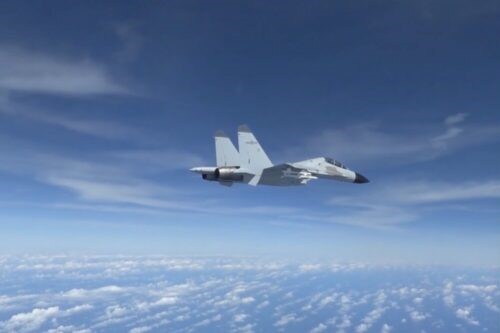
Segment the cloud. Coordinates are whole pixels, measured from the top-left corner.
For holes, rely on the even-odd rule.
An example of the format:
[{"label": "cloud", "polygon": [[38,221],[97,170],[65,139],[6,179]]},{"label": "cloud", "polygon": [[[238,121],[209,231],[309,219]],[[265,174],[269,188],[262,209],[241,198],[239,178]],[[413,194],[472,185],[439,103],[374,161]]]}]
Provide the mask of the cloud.
[{"label": "cloud", "polygon": [[[492,179],[491,180],[451,182],[449,183],[437,181],[389,181],[373,185],[362,193],[358,193],[354,196],[336,196],[327,201],[330,205],[342,208],[354,208],[343,214],[337,213],[335,217],[321,219],[330,222],[370,227],[388,227],[417,220],[425,212],[422,208],[436,208],[440,204],[459,202],[464,202],[469,206],[473,205],[474,201],[486,199],[500,199],[500,180]],[[314,214],[310,217],[314,219]]]},{"label": "cloud", "polygon": [[251,333],[255,331],[253,329],[255,326],[255,324],[251,324],[249,323],[243,326],[239,327],[238,327],[233,330],[233,332],[247,333]]},{"label": "cloud", "polygon": [[453,283],[450,281],[446,283],[443,290],[443,300],[445,304],[449,307],[452,307],[454,304],[455,298],[454,300],[453,287]]},{"label": "cloud", "polygon": [[463,130],[459,128],[448,128],[445,133],[442,134],[433,138],[432,139],[433,144],[434,144],[438,147],[444,147],[446,144],[446,142],[456,137],[461,134]]},{"label": "cloud", "polygon": [[461,128],[457,127],[458,124],[463,122],[467,114],[463,113],[457,113],[459,114],[452,115],[447,117],[444,122],[446,129],[444,133],[434,137],[431,141],[434,147],[438,149],[446,149],[448,142],[462,134],[464,130]]},{"label": "cloud", "polygon": [[478,321],[474,318],[473,318],[471,313],[472,311],[472,307],[463,307],[465,308],[461,308],[457,309],[455,313],[457,317],[458,318],[462,319],[471,325],[477,326],[479,325],[479,321]]},{"label": "cloud", "polygon": [[[311,330],[308,332],[345,331],[366,332],[379,331],[384,333],[403,330],[400,319],[407,316],[416,330],[427,327],[430,314],[415,309],[414,298],[428,296],[426,305],[436,301],[443,290],[449,290],[456,295],[456,303],[461,304],[466,301],[472,305],[448,308],[433,313],[434,323],[446,320],[443,327],[454,327],[458,324],[482,322],[485,328],[493,329],[490,318],[496,318],[498,313],[483,306],[490,296],[494,302],[498,292],[496,285],[483,281],[496,281],[497,269],[482,270],[480,274],[468,277],[468,284],[450,285],[444,278],[455,279],[458,268],[418,266],[339,264],[346,269],[331,270],[329,263],[317,274],[301,272],[300,266],[308,262],[277,262],[268,260],[254,263],[255,270],[225,268],[229,263],[234,267],[247,267],[245,263],[255,261],[248,258],[202,257],[172,257],[161,255],[114,255],[110,256],[88,255],[77,256],[73,255],[0,256],[4,293],[10,291],[16,295],[0,295],[1,308],[15,301],[18,308],[8,310],[9,316],[0,323],[0,331],[17,332],[26,324],[25,331],[75,332],[80,330],[134,332],[157,331],[219,331],[246,332]],[[217,301],[230,300],[223,308],[215,308]],[[270,305],[263,311],[257,311],[264,300]],[[354,280],[363,281],[361,290],[358,284],[341,283]],[[328,303],[328,309],[320,310],[319,304]],[[474,317],[473,309],[478,306],[482,309]],[[385,318],[393,321],[380,321],[389,310],[391,314]],[[42,281],[51,281],[51,289],[45,286]],[[255,300],[248,303],[241,301],[250,297]],[[303,308],[308,304],[313,304],[313,310]],[[200,268],[196,272],[190,269],[194,265]],[[354,318],[361,320],[353,327]],[[178,267],[174,273],[168,267]],[[406,288],[400,283],[412,283]],[[366,310],[371,300],[373,308]],[[292,295],[284,301],[285,294]],[[329,319],[334,310],[335,316]]]},{"label": "cloud", "polygon": [[69,316],[83,312],[92,310],[95,307],[90,304],[81,304],[83,305],[78,305],[68,309],[64,310],[63,314],[67,316]]},{"label": "cloud", "polygon": [[206,326],[214,322],[220,321],[222,319],[222,315],[220,314],[218,314],[210,318],[205,319],[199,322],[194,325],[195,327]]},{"label": "cloud", "polygon": [[464,121],[467,116],[467,113],[459,113],[457,114],[451,115],[446,118],[445,121],[445,125],[450,126],[452,126],[460,123]]},{"label": "cloud", "polygon": [[173,296],[167,296],[160,298],[160,299],[152,304],[155,306],[171,305],[177,303],[178,299],[177,297]]},{"label": "cloud", "polygon": [[104,139],[115,140],[128,140],[143,141],[144,135],[135,129],[121,124],[114,121],[95,120],[70,118],[65,116],[33,111],[31,112],[23,112],[22,115],[48,124],[58,126],[67,130]]},{"label": "cloud", "polygon": [[256,308],[259,309],[261,309],[269,306],[270,304],[270,302],[266,300],[267,301],[264,301],[259,304],[258,304]]},{"label": "cloud", "polygon": [[[79,257],[71,259],[67,257],[62,257],[59,261],[54,261],[52,257],[28,256],[23,259],[22,263],[18,263],[11,268],[21,274],[25,273],[34,274],[44,274],[47,272],[63,272],[69,275],[73,275],[83,271],[94,270],[103,271],[112,276],[120,276],[140,272],[143,268],[152,269],[160,269],[163,271],[181,271],[200,270],[205,268],[206,262],[201,260],[194,260],[186,258],[167,257],[161,256],[157,257],[131,256],[116,257],[112,256],[95,256]],[[28,299],[34,297],[33,295],[26,295],[16,298],[0,296],[0,305],[4,305],[13,302],[20,302],[23,298]],[[169,292],[188,289],[192,286],[183,284],[170,287]],[[105,291],[116,290],[116,288],[113,287],[104,289]],[[222,266],[215,266],[219,269],[227,269]],[[257,264],[254,269],[259,270]],[[82,277],[80,274],[75,276]]]},{"label": "cloud", "polygon": [[109,140],[132,141],[136,143],[149,143],[154,142],[151,133],[146,134],[133,127],[126,125],[115,120],[114,121],[97,118],[93,118],[88,116],[82,117],[69,116],[68,112],[62,111],[57,112],[52,110],[48,110],[38,105],[32,106],[25,102],[20,102],[17,98],[13,98],[8,94],[4,92],[0,89],[0,113],[11,116],[15,116],[23,120],[32,121],[45,125],[62,129],[78,134],[92,136],[97,138]]},{"label": "cloud", "polygon": [[410,318],[415,322],[423,321],[424,320],[429,317],[429,315],[424,313],[422,313],[416,310],[413,310],[409,312]]},{"label": "cloud", "polygon": [[344,313],[340,323],[337,326],[338,332],[345,332],[345,330],[352,326],[352,324],[350,316]]},{"label": "cloud", "polygon": [[454,308],[455,304],[455,300],[457,297],[464,296],[469,300],[474,297],[482,298],[484,306],[490,310],[496,312],[500,312],[500,308],[495,304],[491,295],[495,293],[497,289],[497,285],[463,284],[456,286],[450,281],[445,284],[443,291],[443,301],[449,308],[454,310],[456,317],[462,319],[471,325],[478,326],[480,322],[472,316],[472,312],[473,306],[469,306]]},{"label": "cloud", "polygon": [[139,326],[141,327],[136,327],[131,329],[129,332],[130,333],[144,333],[149,331],[154,328],[153,327],[147,326]]},{"label": "cloud", "polygon": [[55,306],[54,307],[44,308],[36,308],[29,312],[23,313],[19,313],[14,315],[7,321],[2,323],[3,328],[8,332],[27,332],[34,331],[41,327],[46,321],[50,319],[58,316],[60,312],[59,307]]},{"label": "cloud", "polygon": [[415,182],[395,184],[390,184],[396,188],[390,192],[386,187],[384,195],[389,195],[391,200],[395,200],[407,204],[416,204],[470,200],[496,198],[500,198],[500,180],[486,180],[481,182],[474,182],[472,181],[456,183],[430,182]]},{"label": "cloud", "polygon": [[295,313],[290,313],[292,314],[287,314],[282,316],[275,322],[274,326],[279,327],[283,327],[289,324],[290,323],[295,322],[300,320],[296,315]]},{"label": "cloud", "polygon": [[135,60],[141,49],[144,41],[143,36],[139,32],[137,28],[137,24],[133,22],[129,21],[130,22],[124,22],[116,23],[112,25],[113,31],[120,40],[121,42],[121,47],[115,54],[117,59],[125,62],[129,62]]},{"label": "cloud", "polygon": [[89,333],[93,332],[89,329],[84,329],[70,325],[61,325],[55,328],[52,328],[46,331],[46,333]]},{"label": "cloud", "polygon": [[492,311],[499,313],[500,313],[500,306],[496,305],[494,300],[495,298],[490,295],[485,295],[484,298],[484,305],[489,309]]},{"label": "cloud", "polygon": [[358,333],[363,333],[367,331],[370,327],[369,325],[365,323],[360,323],[362,324],[359,324],[356,328],[355,332]]},{"label": "cloud", "polygon": [[105,316],[108,318],[120,317],[127,314],[129,311],[128,309],[119,305],[114,305],[106,307],[105,312]]},{"label": "cloud", "polygon": [[70,190],[77,194],[82,199],[95,202],[123,203],[160,208],[178,208],[183,206],[160,199],[161,195],[165,194],[165,190],[157,186],[144,181],[133,181],[129,180],[121,181],[104,181],[76,178],[68,176],[61,176],[54,175],[43,178],[43,181],[49,184],[65,188]]},{"label": "cloud", "polygon": [[386,323],[385,322],[381,329],[381,333],[388,333],[392,331],[392,327]]},{"label": "cloud", "polygon": [[[0,144],[0,171],[31,177],[39,182],[73,192],[79,200],[90,204],[53,203],[49,208],[103,211],[128,213],[133,212],[142,214],[195,213],[228,215],[244,213],[248,216],[257,215],[282,215],[294,213],[299,209],[294,207],[270,205],[230,206],[223,210],[217,206],[222,203],[222,199],[212,199],[209,206],[207,198],[184,187],[172,187],[155,178],[156,174],[175,170],[202,159],[187,152],[171,150],[136,150],[106,151],[90,156],[68,157],[52,153],[44,154],[32,149],[23,149],[22,143],[18,145],[16,150],[10,149],[11,144]],[[172,158],[171,163],[167,162],[166,158]]]},{"label": "cloud", "polygon": [[416,205],[420,205],[468,200],[491,199],[500,199],[500,180],[494,179],[490,180],[478,181],[443,182],[437,181],[390,181],[386,183],[375,185],[357,196],[359,203],[352,201],[353,197],[347,196],[337,196],[329,200],[330,204],[345,205],[362,205],[366,207],[381,207],[389,202],[397,204],[396,208],[404,206]]},{"label": "cloud", "polygon": [[233,319],[235,323],[236,322],[241,322],[245,321],[248,317],[248,315],[244,314],[236,314]]},{"label": "cloud", "polygon": [[199,156],[190,152],[171,149],[145,149],[137,150],[130,149],[128,150],[114,151],[109,153],[110,157],[120,163],[132,164],[134,166],[141,167],[146,172],[164,172],[165,170],[180,169],[186,169],[190,167],[203,164],[204,160]]},{"label": "cloud", "polygon": [[[76,194],[80,200],[95,203],[110,203],[117,204],[124,203],[153,208],[160,210],[203,210],[203,205],[196,206],[192,201],[179,201],[179,191],[175,191],[176,197],[173,196],[174,192],[166,185],[159,185],[158,182],[149,181],[141,171],[141,165],[139,157],[129,163],[126,158],[120,162],[117,157],[106,156],[98,161],[96,157],[84,159],[67,158],[63,156],[42,154],[29,150],[25,151],[21,148],[13,153],[0,155],[0,169],[25,175],[28,174],[40,182],[69,190]],[[146,159],[142,163],[142,169],[148,168],[161,169],[161,166],[153,166]],[[100,209],[97,207],[90,206],[85,209]],[[171,167],[177,164],[174,160]],[[120,207],[126,210],[128,207]]]},{"label": "cloud", "polygon": [[299,266],[299,269],[304,272],[315,271],[322,269],[322,265],[320,264],[303,264]]},{"label": "cloud", "polygon": [[106,94],[130,94],[129,90],[116,82],[105,69],[89,60],[72,60],[40,53],[35,51],[0,45],[0,89],[9,92],[17,92],[40,93],[56,95],[84,96]]},{"label": "cloud", "polygon": [[356,332],[359,333],[363,333],[369,330],[373,325],[382,315],[387,309],[386,307],[381,307],[381,302],[377,307],[368,313],[362,320],[361,324],[359,324],[356,328]]},{"label": "cloud", "polygon": [[322,323],[319,324],[315,327],[312,329],[311,329],[309,333],[320,333],[326,331],[327,327],[328,329],[327,325],[326,325]]},{"label": "cloud", "polygon": [[214,303],[215,306],[235,306],[243,304],[249,304],[255,302],[255,298],[251,296],[242,296],[241,294],[248,291],[248,287],[242,285],[238,285],[225,294],[224,298]]},{"label": "cloud", "polygon": [[335,302],[336,298],[337,298],[337,294],[335,294],[333,295],[327,296],[321,299],[321,300],[318,305],[320,309],[331,303]]},{"label": "cloud", "polygon": [[397,207],[383,206],[359,205],[359,207],[363,209],[345,214],[339,214],[336,216],[327,218],[324,220],[333,223],[352,225],[371,228],[380,228],[391,227],[397,225],[414,221],[418,217],[415,213]]},{"label": "cloud", "polygon": [[326,129],[306,139],[303,144],[297,145],[285,152],[284,160],[296,160],[297,156],[304,158],[310,158],[314,156],[334,156],[347,164],[356,163],[366,163],[373,162],[373,166],[412,163],[431,160],[463,148],[487,142],[492,142],[500,140],[500,126],[496,124],[485,124],[473,125],[465,124],[466,115],[461,113],[447,117],[442,123],[415,129],[409,125],[405,133],[385,130],[377,124],[371,123],[358,124],[339,129]]},{"label": "cloud", "polygon": [[468,285],[460,285],[456,287],[461,290],[461,291],[479,293],[491,293],[497,290],[497,285],[487,285],[483,286],[471,284],[466,284]]},{"label": "cloud", "polygon": [[109,285],[103,287],[92,289],[75,288],[61,294],[61,297],[66,298],[74,299],[97,298],[105,297],[111,295],[125,292],[125,289],[121,287],[113,285]]},{"label": "cloud", "polygon": [[251,297],[243,297],[245,298],[241,298],[241,302],[242,304],[246,304],[251,303],[255,301],[255,298]]}]

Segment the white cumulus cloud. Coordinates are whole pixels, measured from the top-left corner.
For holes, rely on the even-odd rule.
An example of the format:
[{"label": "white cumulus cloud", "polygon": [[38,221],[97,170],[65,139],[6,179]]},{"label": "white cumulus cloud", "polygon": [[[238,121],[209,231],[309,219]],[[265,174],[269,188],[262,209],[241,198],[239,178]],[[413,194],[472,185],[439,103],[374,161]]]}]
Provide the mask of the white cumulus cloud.
[{"label": "white cumulus cloud", "polygon": [[48,320],[52,318],[57,317],[60,313],[59,307],[55,306],[54,307],[44,308],[34,308],[31,312],[19,313],[14,315],[8,320],[1,325],[6,332],[28,332],[35,331],[39,328]]}]

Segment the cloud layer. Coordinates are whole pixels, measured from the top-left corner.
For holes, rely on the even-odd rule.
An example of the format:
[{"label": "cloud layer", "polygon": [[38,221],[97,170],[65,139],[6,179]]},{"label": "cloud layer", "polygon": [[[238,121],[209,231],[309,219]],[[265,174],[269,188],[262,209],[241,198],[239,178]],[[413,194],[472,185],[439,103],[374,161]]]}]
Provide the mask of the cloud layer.
[{"label": "cloud layer", "polygon": [[329,331],[346,332],[380,332],[403,331],[413,328],[429,331],[448,331],[460,327],[467,331],[498,330],[498,322],[494,320],[499,314],[499,289],[500,278],[498,269],[475,269],[437,267],[323,263],[307,263],[295,264],[250,258],[141,256],[8,256],[0,257],[0,266],[4,283],[0,287],[0,330],[7,332],[96,332],[112,330],[126,332],[189,332],[222,331],[228,332],[299,331],[317,333]]}]

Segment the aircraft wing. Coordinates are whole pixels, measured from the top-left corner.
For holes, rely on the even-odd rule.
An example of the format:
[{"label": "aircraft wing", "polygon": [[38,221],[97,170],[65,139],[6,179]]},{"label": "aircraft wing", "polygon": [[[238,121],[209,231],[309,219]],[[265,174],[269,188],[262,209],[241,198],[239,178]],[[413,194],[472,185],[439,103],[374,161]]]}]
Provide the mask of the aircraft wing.
[{"label": "aircraft wing", "polygon": [[302,185],[307,184],[308,181],[318,178],[310,173],[307,169],[299,168],[287,163],[276,165],[275,166],[264,169],[260,177],[257,181],[258,184],[275,185]]},{"label": "aircraft wing", "polygon": [[305,169],[296,167],[289,163],[285,163],[281,164],[275,165],[272,167],[264,169],[267,170],[275,170],[284,171],[288,169],[298,172],[303,171],[308,171]]}]

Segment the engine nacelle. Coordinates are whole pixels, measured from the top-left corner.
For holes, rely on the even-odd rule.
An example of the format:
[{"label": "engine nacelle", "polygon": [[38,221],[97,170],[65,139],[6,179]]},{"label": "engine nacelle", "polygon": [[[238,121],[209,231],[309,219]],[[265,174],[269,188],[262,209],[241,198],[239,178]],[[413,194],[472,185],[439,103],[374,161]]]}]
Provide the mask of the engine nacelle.
[{"label": "engine nacelle", "polygon": [[218,181],[226,181],[224,182],[233,181],[243,181],[243,176],[236,167],[223,167],[215,169],[214,175]]},{"label": "engine nacelle", "polygon": [[239,167],[220,167],[214,169],[212,173],[211,170],[207,170],[201,174],[204,180],[211,181],[229,182],[238,181],[236,182],[243,181],[244,176],[239,172]]}]

